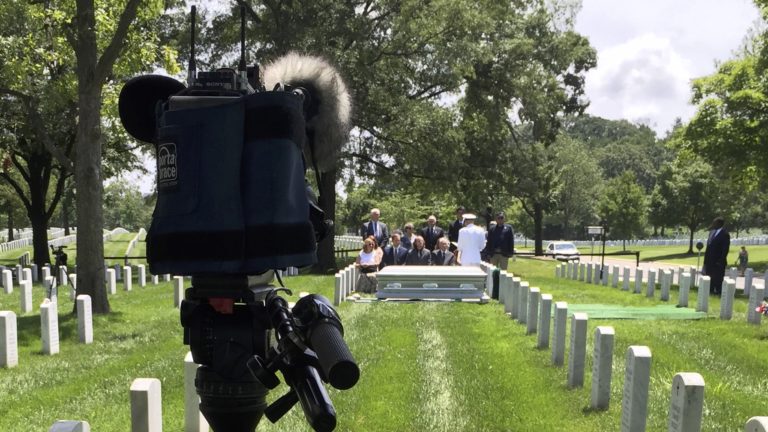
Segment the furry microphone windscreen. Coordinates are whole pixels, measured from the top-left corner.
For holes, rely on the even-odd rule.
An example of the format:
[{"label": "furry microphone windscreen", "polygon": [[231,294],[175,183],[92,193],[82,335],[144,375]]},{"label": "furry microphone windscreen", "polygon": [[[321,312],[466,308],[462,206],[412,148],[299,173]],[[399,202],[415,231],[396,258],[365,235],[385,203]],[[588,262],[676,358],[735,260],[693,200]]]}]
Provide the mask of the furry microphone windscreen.
[{"label": "furry microphone windscreen", "polygon": [[[270,90],[280,83],[292,86],[305,88],[311,96],[311,103],[307,120],[307,129],[310,137],[314,142],[314,155],[309,154],[310,159],[313,155],[319,172],[327,172],[335,167],[340,148],[347,141],[351,125],[351,98],[344,82],[338,71],[321,57],[303,55],[292,52],[263,67],[263,79],[266,89]],[[307,152],[312,151],[308,147]]]}]

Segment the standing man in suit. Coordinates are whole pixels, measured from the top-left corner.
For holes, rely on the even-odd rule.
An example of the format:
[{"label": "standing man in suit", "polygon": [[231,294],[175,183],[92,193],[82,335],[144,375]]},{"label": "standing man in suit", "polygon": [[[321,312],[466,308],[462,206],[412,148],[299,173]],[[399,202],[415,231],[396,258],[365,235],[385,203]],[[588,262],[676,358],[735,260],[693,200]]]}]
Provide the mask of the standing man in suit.
[{"label": "standing man in suit", "polygon": [[384,253],[381,266],[382,268],[389,265],[404,265],[408,249],[401,244],[401,236],[399,231],[395,231],[391,236],[391,244],[384,248]]},{"label": "standing man in suit", "polygon": [[419,235],[424,238],[425,242],[425,248],[428,250],[433,251],[437,249],[438,240],[444,236],[444,232],[442,228],[438,227],[436,224],[437,220],[434,215],[430,215],[427,220],[427,226],[421,229]]},{"label": "standing man in suit", "polygon": [[413,241],[413,247],[408,253],[405,261],[405,265],[421,265],[426,266],[431,265],[431,252],[425,249],[424,244],[424,239],[417,235]]},{"label": "standing man in suit", "polygon": [[380,215],[380,210],[377,208],[373,208],[370,213],[370,220],[362,225],[361,232],[363,240],[370,236],[374,236],[379,246],[383,248],[387,245],[389,237],[389,232],[386,224],[379,221]]},{"label": "standing man in suit", "polygon": [[505,223],[505,216],[504,212],[497,212],[495,220],[495,225],[489,230],[486,245],[485,253],[490,259],[491,264],[503,270],[507,270],[509,258],[514,254],[514,232],[512,226]]},{"label": "standing man in suit", "polygon": [[730,244],[730,236],[728,232],[724,227],[724,219],[721,217],[716,217],[712,222],[705,252],[704,263],[702,270],[702,274],[709,276],[711,281],[710,288],[710,292],[715,295],[721,296],[722,287]]},{"label": "standing man in suit", "polygon": [[457,261],[463,266],[477,265],[481,263],[481,251],[484,249],[486,240],[485,231],[474,224],[475,220],[478,216],[466,212],[463,216],[466,226],[459,231],[458,246],[458,257]]},{"label": "standing man in suit", "polygon": [[438,241],[438,248],[432,252],[432,264],[438,266],[451,266],[455,265],[455,257],[453,253],[448,250],[450,242],[446,237],[441,237]]},{"label": "standing man in suit", "polygon": [[455,245],[458,242],[459,232],[464,226],[463,214],[465,213],[465,209],[463,206],[459,206],[456,211],[456,220],[450,225],[449,230],[448,236],[450,243],[451,241],[450,248],[451,252],[455,252],[457,249]]}]

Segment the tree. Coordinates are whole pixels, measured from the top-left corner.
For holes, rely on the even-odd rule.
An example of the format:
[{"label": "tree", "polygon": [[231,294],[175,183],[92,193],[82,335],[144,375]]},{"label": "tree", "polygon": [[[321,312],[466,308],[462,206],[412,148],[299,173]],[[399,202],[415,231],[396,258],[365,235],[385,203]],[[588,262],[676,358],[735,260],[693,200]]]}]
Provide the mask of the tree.
[{"label": "tree", "polygon": [[671,223],[678,223],[688,228],[690,234],[689,247],[687,253],[693,254],[693,240],[695,232],[710,222],[722,207],[718,198],[720,194],[719,182],[713,173],[713,168],[701,158],[689,152],[680,152],[677,158],[665,167],[669,172],[659,184],[660,190],[667,199],[668,214],[672,215]]},{"label": "tree", "polygon": [[622,239],[624,249],[626,249],[626,240],[643,235],[645,226],[646,202],[645,193],[642,187],[638,184],[634,173],[627,171],[620,176],[607,181],[599,205],[599,212],[603,225],[608,227],[608,234],[615,239]]},{"label": "tree", "polygon": [[[448,3],[407,0],[398,2],[306,0],[293,2],[257,2],[258,24],[253,28],[251,40],[257,40],[260,59],[270,59],[292,50],[325,55],[339,65],[355,98],[354,133],[341,152],[344,167],[363,177],[383,183],[406,184],[410,191],[431,187],[455,194],[457,201],[482,208],[510,196],[507,186],[514,171],[509,161],[510,137],[518,125],[508,120],[512,111],[519,122],[532,123],[537,141],[551,141],[557,134],[560,113],[583,110],[583,73],[595,64],[595,54],[585,38],[573,32],[567,15],[554,15],[551,2],[528,0],[516,4],[486,0],[461,0]],[[232,51],[237,40],[232,17],[214,18],[211,41],[218,45],[211,59],[214,63]],[[322,206],[328,216],[335,217],[335,191],[339,166],[320,172],[318,184]],[[319,244],[319,269],[326,270],[334,265],[331,241]]]},{"label": "tree", "polygon": [[148,228],[151,220],[152,208],[147,205],[140,191],[135,187],[122,180],[118,180],[111,183],[105,187],[104,199],[103,206],[105,218],[105,226],[112,228],[122,227],[130,231],[137,231],[142,228]]},{"label": "tree", "polygon": [[[104,217],[102,207],[103,188],[102,183],[102,147],[104,143],[101,120],[103,91],[106,84],[113,75],[117,60],[127,43],[135,43],[138,47],[147,48],[147,44],[155,43],[151,32],[129,38],[129,30],[138,17],[148,26],[162,10],[164,3],[158,0],[149,1],[129,0],[119,6],[105,1],[97,4],[94,0],[76,0],[75,23],[73,31],[66,36],[77,60],[76,66],[78,120],[75,139],[76,159],[75,163],[76,201],[78,228],[77,244],[78,290],[91,296],[94,313],[108,313],[110,309],[104,283],[103,234]],[[139,59],[143,51],[136,50],[129,57]],[[97,5],[100,16],[105,18],[96,23]]]},{"label": "tree", "polygon": [[555,197],[556,207],[553,216],[563,227],[564,238],[578,238],[575,228],[578,225],[585,225],[593,222],[593,218],[596,213],[597,198],[601,195],[603,180],[599,166],[584,144],[561,134],[560,140],[554,148],[555,153],[554,166],[559,179]]}]

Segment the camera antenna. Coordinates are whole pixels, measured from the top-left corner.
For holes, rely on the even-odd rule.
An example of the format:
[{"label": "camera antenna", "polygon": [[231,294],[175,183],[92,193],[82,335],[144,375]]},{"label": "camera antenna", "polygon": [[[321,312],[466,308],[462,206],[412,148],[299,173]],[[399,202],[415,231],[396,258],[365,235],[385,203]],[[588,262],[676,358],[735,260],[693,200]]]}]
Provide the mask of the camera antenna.
[{"label": "camera antenna", "polygon": [[247,68],[246,64],[245,51],[245,38],[246,16],[245,17],[246,9],[242,3],[240,6],[240,59],[238,69],[240,77],[240,84],[241,90],[247,90],[248,86]]},{"label": "camera antenna", "polygon": [[187,81],[188,87],[193,87],[196,77],[195,52],[195,34],[196,12],[196,6],[192,4],[191,9],[191,28],[190,30],[191,34],[190,55],[188,67],[188,76]]}]

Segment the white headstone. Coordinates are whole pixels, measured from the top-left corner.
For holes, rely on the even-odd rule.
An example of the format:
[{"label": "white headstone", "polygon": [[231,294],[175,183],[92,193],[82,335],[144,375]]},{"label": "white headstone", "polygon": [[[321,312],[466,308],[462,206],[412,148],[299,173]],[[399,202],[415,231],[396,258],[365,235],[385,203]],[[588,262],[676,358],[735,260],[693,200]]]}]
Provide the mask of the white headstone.
[{"label": "white headstone", "polygon": [[554,324],[554,328],[552,348],[552,363],[557,366],[562,366],[564,363],[567,317],[567,312],[568,306],[566,302],[556,302],[555,305]]},{"label": "white headstone", "polygon": [[700,276],[699,283],[699,287],[697,293],[697,312],[708,312],[708,303],[711,280],[709,276]]},{"label": "white headstone", "polygon": [[634,293],[642,293],[643,273],[643,269],[639,267],[636,267],[635,274],[635,280]]},{"label": "white headstone", "polygon": [[745,270],[744,277],[744,295],[749,297],[750,293],[750,291],[753,287],[754,270],[752,268],[748,268]]},{"label": "white headstone", "polygon": [[144,264],[138,264],[137,267],[137,275],[138,285],[141,289],[142,288],[146,287],[146,268]]},{"label": "white headstone", "polygon": [[570,347],[567,379],[568,387],[572,388],[577,387],[582,387],[584,383],[584,375],[586,351],[588,317],[586,313],[575,312],[572,317],[570,340]]},{"label": "white headstone", "polygon": [[701,428],[704,398],[704,381],[702,376],[697,373],[678,373],[673,377],[670,403],[668,432],[699,432]]},{"label": "white headstone", "polygon": [[6,294],[11,294],[13,291],[13,275],[11,270],[2,270],[3,286],[4,290]]},{"label": "white headstone", "polygon": [[[34,281],[33,276],[32,269],[28,268],[24,268],[22,271],[23,277],[22,279],[25,280]],[[21,283],[18,284],[21,285]]]},{"label": "white headstone", "polygon": [[152,277],[151,277],[153,285],[157,285],[159,282],[159,276],[157,275],[152,275]]},{"label": "white headstone", "polygon": [[28,313],[32,312],[33,308],[32,299],[32,280],[25,280],[20,287],[20,303],[21,313]]},{"label": "white headstone", "polygon": [[601,282],[603,286],[608,286],[609,280],[609,266],[605,265],[601,267]]},{"label": "white headstone", "polygon": [[47,264],[43,266],[42,271],[42,275],[41,280],[44,281],[49,277],[50,277],[50,266]]},{"label": "white headstone", "polygon": [[599,285],[601,280],[600,277],[601,279],[600,265],[597,263],[593,263],[593,284]]},{"label": "white headstone", "polygon": [[22,279],[23,279],[23,267],[21,264],[17,264],[15,267],[14,272],[15,272],[16,280],[19,281]]},{"label": "white headstone", "polygon": [[613,327],[607,326],[598,326],[595,331],[592,371],[591,402],[590,407],[597,410],[604,410],[609,409],[612,372],[612,366],[614,339],[615,332]]},{"label": "white headstone", "polygon": [[729,320],[732,318],[733,310],[733,306],[735,291],[735,280],[730,278],[725,278],[723,282],[721,297],[720,319],[725,320]]},{"label": "white headstone", "polygon": [[614,265],[613,267],[612,265],[612,285],[613,289],[618,287],[619,277],[619,267],[618,265]]},{"label": "white headstone", "polygon": [[137,378],[132,383],[130,389],[131,415],[131,432],[162,432],[161,384],[159,380],[154,378]]},{"label": "white headstone", "polygon": [[171,280],[171,275],[169,274],[164,274],[163,277],[163,281],[167,282]]},{"label": "white headstone", "polygon": [[181,302],[184,298],[184,280],[183,276],[174,276],[174,307],[179,309]]},{"label": "white headstone", "polygon": [[184,402],[185,400],[184,429],[185,432],[209,432],[209,426],[199,409],[199,397],[196,391],[195,382],[196,373],[199,365],[194,362],[191,352],[188,352],[184,360]]},{"label": "white headstone", "polygon": [[92,315],[91,298],[87,295],[78,295],[76,299],[78,326],[78,337],[80,343],[89,344],[93,342],[93,334]]},{"label": "white headstone", "polygon": [[342,277],[341,272],[337,272],[335,276],[335,283],[334,290],[333,305],[338,307],[341,303],[342,295]]},{"label": "white headstone", "polygon": [[593,279],[592,276],[593,270],[593,266],[590,264],[586,264],[586,283],[592,283]]},{"label": "white headstone", "polygon": [[528,296],[530,288],[528,282],[521,282],[520,288],[518,294],[519,294],[518,301],[518,319],[517,317],[519,323],[527,323],[528,303]]},{"label": "white headstone", "polygon": [[660,301],[669,301],[670,297],[671,281],[672,283],[673,274],[671,270],[663,270],[661,280],[661,284]]},{"label": "white headstone", "polygon": [[42,343],[42,352],[47,355],[52,355],[59,352],[59,338],[58,323],[57,306],[55,302],[44,301],[40,308]]},{"label": "white headstone", "polygon": [[586,267],[587,267],[585,263],[580,263],[579,266],[579,271],[578,280],[583,282],[585,279]]},{"label": "white headstone", "polygon": [[34,264],[34,262],[31,266],[32,276],[32,281],[37,283],[39,274],[37,264]]},{"label": "white headstone", "polygon": [[623,269],[623,279],[622,290],[625,291],[629,291],[630,289],[630,269],[628,266],[624,266]]},{"label": "white headstone", "polygon": [[10,368],[18,365],[17,325],[16,313],[10,311],[0,311],[0,368]]},{"label": "white headstone", "polygon": [[507,272],[504,270],[499,270],[498,283],[498,300],[500,304],[504,305],[506,297],[507,296],[505,283],[507,276]]},{"label": "white headstone", "polygon": [[728,275],[729,278],[735,280],[737,279],[738,271],[739,270],[735,267],[731,267],[729,270]]},{"label": "white headstone", "polygon": [[575,281],[578,280],[578,276],[580,265],[578,262],[574,262],[573,265],[573,270],[571,275],[571,279]]},{"label": "white headstone", "polygon": [[512,280],[511,290],[512,308],[510,314],[510,319],[516,319],[519,314],[519,296],[520,286],[523,280],[519,277],[513,277]]},{"label": "white headstone", "polygon": [[529,291],[528,302],[527,318],[526,325],[526,334],[534,334],[537,332],[538,320],[538,310],[540,299],[540,289],[536,287],[532,287]]},{"label": "white headstone", "polygon": [[64,266],[59,266],[58,271],[58,278],[57,282],[59,286],[66,286],[68,282],[67,277],[67,268]]},{"label": "white headstone", "polygon": [[51,426],[48,432],[90,432],[91,430],[89,423],[85,421],[59,420]]},{"label": "white headstone", "polygon": [[44,285],[46,296],[49,299],[53,302],[57,302],[57,297],[58,293],[57,288],[57,283],[55,277],[50,276],[44,280]]},{"label": "white headstone", "polygon": [[681,274],[680,277],[679,294],[678,307],[688,307],[689,295],[691,283],[691,274],[686,272]]},{"label": "white headstone", "polygon": [[768,417],[764,416],[759,417],[753,417],[749,419],[745,425],[744,432],[768,432]]},{"label": "white headstone", "polygon": [[540,301],[540,308],[537,343],[537,347],[541,349],[549,347],[550,329],[552,302],[552,295],[548,294],[541,294]]},{"label": "white headstone", "polygon": [[648,278],[646,291],[646,295],[648,298],[652,298],[655,296],[656,278],[656,271],[653,269],[649,269],[648,272]]},{"label": "white headstone", "polygon": [[129,266],[125,266],[123,270],[124,275],[123,279],[124,285],[124,291],[131,291],[132,289],[132,268]]},{"label": "white headstone", "polygon": [[621,424],[621,432],[641,432],[645,431],[647,411],[651,361],[651,350],[646,346],[630,346],[627,351],[622,407]]},{"label": "white headstone", "polygon": [[762,314],[755,309],[761,305],[764,298],[765,288],[761,287],[753,287],[750,293],[747,314],[747,319],[749,323],[760,325],[761,319]]},{"label": "white headstone", "polygon": [[115,270],[110,268],[111,269],[107,269],[107,276],[106,280],[107,284],[107,291],[111,294],[116,294],[116,274]]},{"label": "white headstone", "polygon": [[514,277],[512,273],[505,273],[505,278],[504,276],[502,286],[504,289],[505,294],[504,299],[504,308],[505,314],[511,314],[514,306],[514,299],[512,295],[512,289],[513,277]]}]

